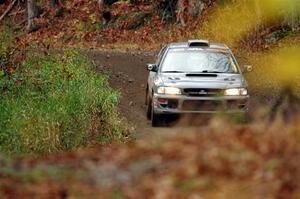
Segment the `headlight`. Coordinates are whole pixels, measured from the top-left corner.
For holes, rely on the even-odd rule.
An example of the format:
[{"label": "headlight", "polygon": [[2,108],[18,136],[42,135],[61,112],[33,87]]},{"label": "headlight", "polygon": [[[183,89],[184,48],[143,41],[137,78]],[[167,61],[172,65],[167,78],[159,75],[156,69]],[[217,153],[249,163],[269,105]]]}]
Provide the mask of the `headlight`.
[{"label": "headlight", "polygon": [[226,89],[224,93],[225,96],[244,96],[248,95],[248,92],[246,88],[229,88],[231,89]]},{"label": "headlight", "polygon": [[179,95],[181,94],[181,90],[179,88],[171,87],[159,87],[157,91],[158,94],[164,94],[175,95]]}]

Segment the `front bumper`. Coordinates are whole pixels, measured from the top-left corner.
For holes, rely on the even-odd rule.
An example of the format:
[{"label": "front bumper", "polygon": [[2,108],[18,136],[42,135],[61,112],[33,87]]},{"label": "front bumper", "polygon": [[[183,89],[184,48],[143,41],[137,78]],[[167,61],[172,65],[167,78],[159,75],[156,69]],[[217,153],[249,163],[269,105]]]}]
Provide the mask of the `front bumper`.
[{"label": "front bumper", "polygon": [[196,113],[200,114],[203,113],[212,113],[210,114],[222,112],[227,113],[243,113],[248,110],[249,96],[231,96],[209,97],[194,97],[182,95],[166,95],[154,94],[153,99],[154,113],[159,114],[173,114]]}]

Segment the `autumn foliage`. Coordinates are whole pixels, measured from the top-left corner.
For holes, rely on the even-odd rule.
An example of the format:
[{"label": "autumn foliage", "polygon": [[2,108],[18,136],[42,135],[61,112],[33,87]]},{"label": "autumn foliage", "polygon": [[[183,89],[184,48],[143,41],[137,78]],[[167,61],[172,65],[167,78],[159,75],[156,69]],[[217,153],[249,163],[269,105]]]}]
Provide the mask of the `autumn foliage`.
[{"label": "autumn foliage", "polygon": [[[125,146],[97,147],[93,149],[75,152],[44,158],[37,158],[23,159],[11,162],[3,162],[1,168],[0,191],[3,196],[28,198],[37,197],[48,198],[59,197],[63,194],[68,197],[91,197],[97,194],[104,198],[112,198],[116,197],[127,198],[187,198],[191,197],[212,198],[265,198],[288,199],[298,198],[300,193],[299,184],[300,177],[299,162],[299,128],[293,125],[287,126],[275,123],[270,126],[263,125],[237,126],[216,118],[205,128],[183,128],[175,130],[172,135],[166,134],[158,139],[144,140]],[[18,165],[18,169],[14,169],[14,165]]]},{"label": "autumn foliage", "polygon": [[[234,0],[205,1],[203,12],[198,16],[193,16],[189,11],[190,2],[194,1],[183,0],[181,9],[176,8],[178,1],[157,0],[153,1],[142,0],[120,1],[104,9],[112,15],[108,23],[102,23],[102,14],[97,1],[74,0],[72,1],[61,1],[61,5],[53,7],[43,1],[39,2],[44,11],[34,21],[38,28],[35,32],[25,35],[23,18],[27,13],[21,12],[26,7],[21,3],[15,8],[20,11],[4,21],[10,28],[1,27],[1,31],[8,30],[5,36],[0,37],[1,82],[0,119],[0,150],[7,154],[50,154],[45,156],[29,157],[21,157],[11,160],[1,156],[0,161],[0,195],[9,198],[92,198],[96,196],[104,198],[206,198],[211,199],[234,198],[256,198],[295,199],[300,198],[300,155],[299,100],[290,100],[290,96],[280,92],[283,84],[293,90],[293,98],[299,99],[299,26],[296,19],[299,5],[295,0],[277,1],[264,0],[260,1]],[[251,110],[253,122],[248,124],[237,124],[222,118],[214,118],[203,126],[197,127],[180,127],[172,129],[167,133],[162,129],[137,141],[126,144],[96,145],[102,143],[127,141],[127,123],[120,118],[117,111],[118,94],[109,87],[106,76],[95,74],[91,69],[92,65],[81,53],[70,51],[61,55],[49,53],[51,48],[114,48],[146,50],[158,50],[164,44],[175,41],[185,41],[191,38],[207,38],[211,40],[228,44],[234,51],[241,64],[253,64],[254,72],[245,75],[249,83],[253,106]],[[268,119],[278,96],[284,99],[275,114],[277,119],[270,121]],[[9,1],[0,6],[1,11],[8,7]],[[93,148],[77,149],[83,146],[93,146]],[[292,116],[292,120],[287,120],[285,116]],[[38,53],[30,48],[41,49]],[[261,7],[265,12],[259,13]]]}]

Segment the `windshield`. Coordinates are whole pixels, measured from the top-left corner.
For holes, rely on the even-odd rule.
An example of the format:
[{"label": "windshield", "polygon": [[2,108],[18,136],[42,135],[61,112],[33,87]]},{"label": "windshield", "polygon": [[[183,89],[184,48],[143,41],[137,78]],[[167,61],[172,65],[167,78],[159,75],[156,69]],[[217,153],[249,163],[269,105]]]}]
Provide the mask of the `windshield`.
[{"label": "windshield", "polygon": [[213,52],[201,50],[171,49],[166,56],[164,60],[160,71],[165,73],[170,72],[177,73],[175,72],[194,73],[237,73],[238,71],[237,67],[235,63],[229,53]]}]

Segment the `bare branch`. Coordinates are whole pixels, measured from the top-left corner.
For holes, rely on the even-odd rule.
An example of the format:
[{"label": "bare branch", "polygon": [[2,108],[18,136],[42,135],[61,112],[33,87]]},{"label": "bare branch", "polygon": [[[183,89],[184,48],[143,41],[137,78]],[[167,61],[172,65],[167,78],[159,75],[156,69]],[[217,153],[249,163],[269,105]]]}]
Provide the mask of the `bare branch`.
[{"label": "bare branch", "polygon": [[0,20],[0,21],[11,11],[15,4],[16,4],[17,0],[14,0],[8,7],[5,12],[1,15]]}]

